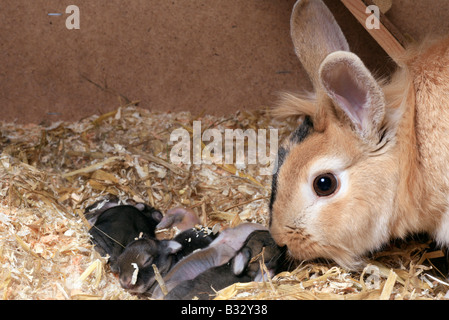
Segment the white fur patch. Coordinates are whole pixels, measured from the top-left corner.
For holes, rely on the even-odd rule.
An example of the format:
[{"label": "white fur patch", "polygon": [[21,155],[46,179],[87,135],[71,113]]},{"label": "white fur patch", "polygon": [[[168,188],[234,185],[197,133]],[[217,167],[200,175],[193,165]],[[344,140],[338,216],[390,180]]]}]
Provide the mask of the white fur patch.
[{"label": "white fur patch", "polygon": [[135,263],[131,263],[131,264],[135,269],[132,275],[131,284],[134,285],[136,284],[138,275],[139,269],[138,265]]},{"label": "white fur patch", "polygon": [[444,212],[439,224],[439,225],[436,230],[435,235],[435,240],[441,245],[448,245],[449,243],[449,207],[446,212]]}]

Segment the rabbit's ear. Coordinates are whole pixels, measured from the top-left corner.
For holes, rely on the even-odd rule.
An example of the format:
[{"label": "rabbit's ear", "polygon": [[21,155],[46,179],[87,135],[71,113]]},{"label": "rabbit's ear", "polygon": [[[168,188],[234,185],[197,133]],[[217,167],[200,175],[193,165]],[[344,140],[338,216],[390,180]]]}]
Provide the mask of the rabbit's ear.
[{"label": "rabbit's ear", "polygon": [[379,141],[379,131],[385,116],[385,101],[383,92],[381,88],[370,72],[365,66],[358,56],[350,52],[345,52],[341,51],[332,53],[325,58],[319,69],[319,76],[321,85],[337,107],[341,109],[348,117],[352,123],[356,132],[360,135],[362,139],[375,143]]},{"label": "rabbit's ear", "polygon": [[302,64],[312,81],[315,88],[318,88],[318,70],[321,63],[328,54],[337,51],[349,51],[349,46],[340,28],[336,22],[331,12],[321,0],[298,0],[294,6],[290,21],[291,27],[291,35],[296,53]]},{"label": "rabbit's ear", "polygon": [[232,262],[232,270],[235,275],[240,276],[245,270],[250,262],[251,258],[251,251],[248,247],[244,247],[244,248],[240,250],[236,256],[234,258]]}]

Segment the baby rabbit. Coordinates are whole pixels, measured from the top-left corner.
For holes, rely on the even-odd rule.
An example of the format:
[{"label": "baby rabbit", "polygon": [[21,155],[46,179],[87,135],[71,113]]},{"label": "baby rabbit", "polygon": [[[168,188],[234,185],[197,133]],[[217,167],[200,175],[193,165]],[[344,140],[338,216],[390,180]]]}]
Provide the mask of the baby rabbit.
[{"label": "baby rabbit", "polygon": [[200,220],[192,210],[187,208],[177,207],[167,210],[167,211],[161,221],[156,227],[156,229],[172,228],[175,227],[180,231],[183,231],[201,224]]},{"label": "baby rabbit", "polygon": [[197,276],[193,279],[184,281],[179,284],[164,297],[165,300],[187,300],[196,297],[201,300],[209,299],[214,292],[222,289],[234,283],[255,281],[259,282],[263,281],[266,275],[260,269],[260,261],[255,257],[260,256],[268,271],[270,278],[278,272],[282,270],[284,260],[283,258],[284,250],[276,245],[268,230],[258,230],[252,232],[248,237],[242,247],[231,261],[219,266],[208,269]]},{"label": "baby rabbit", "polygon": [[393,57],[400,67],[389,81],[376,79],[365,66],[359,57],[350,51],[346,40],[331,13],[321,0],[301,0],[295,4],[291,18],[291,34],[296,53],[312,81],[315,93],[303,95],[285,94],[275,114],[280,117],[299,116],[304,120],[279,149],[277,163],[273,177],[270,205],[270,232],[280,246],[286,245],[291,256],[303,260],[321,257],[332,259],[347,269],[355,269],[362,266],[364,254],[380,248],[392,238],[403,238],[410,233],[427,232],[441,245],[449,244],[449,38],[438,41],[431,41],[408,48],[402,57]]},{"label": "baby rabbit", "polygon": [[155,273],[153,268],[153,264],[155,265],[162,276],[166,274],[177,260],[176,254],[182,247],[180,243],[170,240],[159,240],[147,237],[142,237],[131,242],[117,259],[117,267],[119,275],[119,281],[121,286],[131,292],[137,294],[144,294],[152,288],[156,284]]},{"label": "baby rabbit", "polygon": [[150,294],[156,282],[153,264],[157,267],[162,277],[180,260],[189,255],[196,250],[201,249],[206,247],[214,240],[216,236],[208,233],[206,229],[201,229],[191,228],[180,233],[172,240],[160,240],[146,236],[133,241],[128,244],[117,260],[117,267],[121,286],[131,292],[138,294]]},{"label": "baby rabbit", "polygon": [[[162,213],[159,211],[143,203],[138,203],[134,205],[120,205],[110,202],[105,211],[103,207],[86,213],[86,218],[93,224],[89,232],[92,241],[95,245],[95,249],[103,256],[109,255],[109,260],[111,271],[117,272],[117,258],[123,251],[125,247],[142,233],[147,236],[154,237],[156,225],[162,220]],[[99,215],[96,211],[100,211]]]},{"label": "baby rabbit", "polygon": [[179,260],[184,257],[197,250],[207,247],[218,235],[211,232],[211,230],[205,227],[197,229],[198,228],[191,228],[183,231],[174,237],[173,240],[181,244],[182,248],[177,254]]},{"label": "baby rabbit", "polygon": [[[245,242],[249,234],[257,230],[266,230],[266,227],[255,223],[242,223],[235,227],[223,230],[208,246],[187,256],[176,264],[167,274],[164,278],[164,280],[167,291],[171,291],[175,287],[184,281],[193,279],[200,274],[209,269],[226,263],[235,256]],[[157,286],[154,291],[152,297],[156,299],[162,299],[164,296],[161,288]]]}]

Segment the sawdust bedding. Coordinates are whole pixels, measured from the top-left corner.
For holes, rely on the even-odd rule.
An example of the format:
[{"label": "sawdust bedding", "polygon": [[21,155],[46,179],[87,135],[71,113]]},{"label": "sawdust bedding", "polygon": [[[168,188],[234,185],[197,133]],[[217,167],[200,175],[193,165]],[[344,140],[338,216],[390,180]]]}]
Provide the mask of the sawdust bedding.
[{"label": "sawdust bedding", "polygon": [[[233,165],[174,165],[169,161],[170,133],[177,128],[183,128],[191,132],[193,120],[201,120],[202,128],[233,129],[279,128],[279,138],[285,137],[293,127],[273,121],[263,112],[252,113],[242,112],[223,118],[202,115],[194,117],[188,113],[155,113],[130,105],[100,116],[96,115],[76,122],[61,122],[48,125],[22,125],[4,122],[0,126],[0,294],[2,299],[140,299],[122,289],[103,258],[98,255],[89,240],[87,223],[83,215],[85,208],[109,194],[128,199],[147,203],[163,211],[179,205],[191,208],[198,214],[204,225],[234,226],[246,220],[267,225],[271,175],[260,175],[256,165],[237,168]],[[449,284],[431,263],[430,258],[441,256],[442,252],[429,249],[428,242],[412,242],[389,245],[386,249],[369,257],[367,268],[360,272],[348,272],[328,261],[301,263],[290,271],[281,273],[264,283],[249,283],[235,284],[216,293],[215,299],[449,299]]]}]

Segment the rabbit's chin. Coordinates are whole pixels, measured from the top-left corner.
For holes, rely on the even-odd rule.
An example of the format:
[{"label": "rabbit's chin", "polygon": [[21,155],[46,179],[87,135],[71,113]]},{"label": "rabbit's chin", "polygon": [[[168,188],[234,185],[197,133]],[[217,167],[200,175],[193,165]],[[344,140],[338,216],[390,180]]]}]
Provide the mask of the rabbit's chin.
[{"label": "rabbit's chin", "polygon": [[[363,259],[356,255],[352,255],[341,249],[336,247],[328,246],[320,246],[319,244],[315,244],[305,248],[303,246],[287,245],[288,249],[288,253],[293,259],[301,261],[305,261],[317,259],[327,259],[331,260],[335,262],[341,267],[345,269],[354,271],[358,270],[363,269],[364,264]],[[317,250],[317,246],[319,249]]]},{"label": "rabbit's chin", "polygon": [[352,270],[354,271],[362,269],[365,264],[361,255],[349,251],[349,250],[332,245],[324,244],[314,241],[310,238],[304,237],[293,237],[289,236],[284,233],[284,234],[276,236],[275,234],[272,234],[278,245],[285,245],[287,248],[288,255],[295,260],[301,261],[305,261],[317,259],[328,259],[333,261],[346,270]]}]

